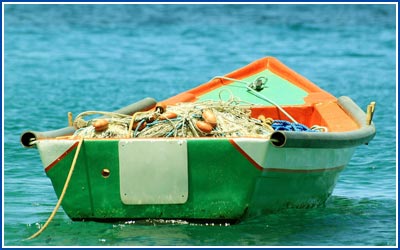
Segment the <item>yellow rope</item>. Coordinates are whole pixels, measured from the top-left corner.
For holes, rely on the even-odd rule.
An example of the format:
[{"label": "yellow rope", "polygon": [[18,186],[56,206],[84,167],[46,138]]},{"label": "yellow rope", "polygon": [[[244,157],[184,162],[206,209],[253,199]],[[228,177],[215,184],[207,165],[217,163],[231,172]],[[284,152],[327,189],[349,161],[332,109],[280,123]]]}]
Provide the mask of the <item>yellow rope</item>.
[{"label": "yellow rope", "polygon": [[137,116],[140,115],[148,113],[149,112],[137,112],[133,114],[129,125],[128,132],[128,138],[131,138],[132,137],[131,132],[132,134],[133,125],[135,121]]},{"label": "yellow rope", "polygon": [[133,124],[137,115],[137,112],[133,114],[128,128],[128,138],[131,138],[131,135]]},{"label": "yellow rope", "polygon": [[78,156],[83,142],[83,138],[80,138],[75,155],[73,159],[71,167],[66,180],[65,184],[59,199],[52,213],[43,226],[34,234],[28,238],[27,239],[29,240],[34,238],[41,234],[45,229],[54,217],[62,202],[67,189],[73,172],[75,167]]}]

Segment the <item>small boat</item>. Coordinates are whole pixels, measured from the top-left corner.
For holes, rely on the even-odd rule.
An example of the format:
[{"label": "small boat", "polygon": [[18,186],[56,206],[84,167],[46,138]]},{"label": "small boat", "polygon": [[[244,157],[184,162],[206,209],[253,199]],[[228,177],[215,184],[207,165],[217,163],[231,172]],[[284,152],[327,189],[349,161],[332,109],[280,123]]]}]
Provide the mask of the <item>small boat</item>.
[{"label": "small boat", "polygon": [[365,112],[347,96],[335,97],[272,57],[265,57],[223,76],[216,76],[206,83],[161,101],[148,97],[113,112],[86,111],[73,118],[69,115],[69,126],[58,130],[43,132],[27,131],[21,134],[21,144],[28,148],[38,148],[45,173],[49,177],[67,215],[73,220],[93,220],[98,221],[144,219],[223,220],[237,221],[252,215],[272,212],[287,208],[307,208],[324,204],[332,193],[340,173],[350,161],[356,148],[371,141],[375,135],[375,127],[372,120],[376,103],[372,101]]}]

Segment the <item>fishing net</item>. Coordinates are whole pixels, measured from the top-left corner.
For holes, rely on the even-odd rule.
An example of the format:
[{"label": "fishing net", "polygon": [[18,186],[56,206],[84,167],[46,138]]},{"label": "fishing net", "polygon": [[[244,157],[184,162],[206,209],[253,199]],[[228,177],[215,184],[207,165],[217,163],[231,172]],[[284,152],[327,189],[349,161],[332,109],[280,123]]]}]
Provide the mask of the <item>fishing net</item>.
[{"label": "fishing net", "polygon": [[[144,112],[137,112],[132,116],[107,112],[100,112],[90,111],[82,113],[75,118],[74,125],[77,129],[73,136],[87,138],[145,138],[168,137],[261,137],[268,138],[274,130],[271,126],[271,120],[261,119],[255,119],[250,116],[251,114],[250,106],[231,99],[230,101],[208,101],[192,103],[184,103]],[[92,119],[88,121],[84,120],[84,117],[92,115],[103,115],[103,117]],[[101,128],[95,124],[101,122],[108,125]]]},{"label": "fishing net", "polygon": [[181,103],[177,105],[168,107],[164,115],[169,117],[169,114],[176,114],[176,118],[161,120],[159,119],[149,124],[140,132],[135,131],[133,135],[135,137],[200,137],[204,136],[223,137],[257,136],[268,137],[273,131],[271,126],[259,120],[250,117],[251,112],[249,107],[239,105],[235,102],[224,102],[207,101],[196,103]]}]

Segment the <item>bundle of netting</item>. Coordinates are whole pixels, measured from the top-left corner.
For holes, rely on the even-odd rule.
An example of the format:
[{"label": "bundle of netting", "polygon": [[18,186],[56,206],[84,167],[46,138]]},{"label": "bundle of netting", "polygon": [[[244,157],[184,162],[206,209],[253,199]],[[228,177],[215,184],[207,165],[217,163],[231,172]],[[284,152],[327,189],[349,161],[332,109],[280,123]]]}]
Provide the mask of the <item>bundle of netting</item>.
[{"label": "bundle of netting", "polygon": [[204,136],[225,137],[241,137],[245,136],[258,137],[268,137],[273,131],[272,127],[268,124],[256,119],[250,117],[251,111],[249,106],[239,105],[236,102],[208,101],[193,103],[180,103],[176,105],[167,107],[164,113],[160,114],[157,119],[150,123],[141,130],[134,131],[133,137],[200,137]]},{"label": "bundle of netting", "polygon": [[102,114],[103,117],[86,121],[82,117],[94,114],[94,112],[84,112],[75,119],[74,126],[78,129],[73,136],[87,138],[144,138],[167,137],[248,137],[268,137],[274,131],[270,124],[264,120],[255,119],[250,116],[251,112],[249,105],[239,105],[239,103],[234,101],[203,101],[205,102],[187,103],[179,103],[175,105],[167,106],[163,105],[157,106],[154,110],[134,113],[132,116],[106,112],[97,112],[97,114]]},{"label": "bundle of netting", "polygon": [[[87,111],[78,115],[75,120],[73,124],[76,129],[75,134],[74,132],[73,137],[92,138],[125,138],[129,137],[128,126],[132,116],[116,113],[111,112],[95,111]],[[84,117],[94,115],[104,115],[101,117],[88,120],[89,121],[84,120]]]}]

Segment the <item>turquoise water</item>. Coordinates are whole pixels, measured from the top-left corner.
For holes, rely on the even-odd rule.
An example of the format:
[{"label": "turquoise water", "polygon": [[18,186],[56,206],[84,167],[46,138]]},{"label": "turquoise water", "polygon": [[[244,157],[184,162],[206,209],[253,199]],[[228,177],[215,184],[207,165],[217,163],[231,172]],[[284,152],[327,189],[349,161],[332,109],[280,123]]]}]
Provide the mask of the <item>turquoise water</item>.
[{"label": "turquoise water", "polygon": [[[390,5],[120,5],[21,5],[4,5],[4,160],[3,164],[4,200],[4,245],[13,246],[395,246],[397,242],[396,219],[397,192],[396,121],[396,5]],[[37,238],[29,241],[21,241],[34,233],[47,220],[57,201],[49,179],[45,176],[37,150],[21,148],[19,137],[24,130],[46,131],[66,126],[69,110],[75,115],[88,110],[114,110],[148,96],[161,100],[207,81],[217,75],[225,74],[267,55],[276,57],[287,65],[336,96],[348,95],[363,109],[372,101],[378,102],[374,119],[378,132],[370,144],[359,147],[347,168],[342,172],[332,196],[323,207],[308,209],[291,209],[272,214],[260,215],[235,225],[223,224],[193,224],[182,221],[131,221],[118,223],[72,222],[60,208],[50,226]]]}]

